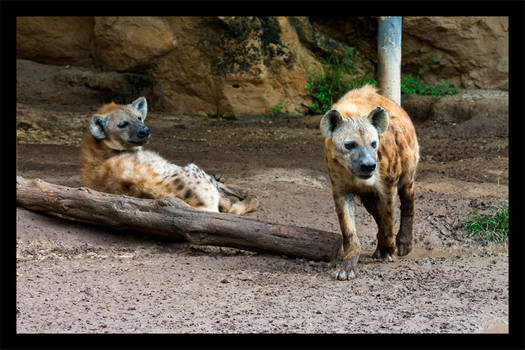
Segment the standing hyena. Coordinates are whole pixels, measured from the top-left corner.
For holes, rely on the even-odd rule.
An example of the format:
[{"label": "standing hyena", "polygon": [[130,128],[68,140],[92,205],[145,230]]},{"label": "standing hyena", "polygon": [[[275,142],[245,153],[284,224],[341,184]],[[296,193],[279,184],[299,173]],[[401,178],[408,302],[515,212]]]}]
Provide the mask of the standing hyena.
[{"label": "standing hyena", "polygon": [[[395,102],[376,93],[376,89],[370,86],[366,86],[361,89],[350,91],[337,102],[323,117],[320,123],[320,128],[325,140],[325,151],[328,171],[332,184],[332,192],[343,237],[343,260],[341,268],[337,274],[337,279],[342,280],[355,276],[354,271],[360,255],[360,245],[356,230],[354,218],[354,195],[358,196],[367,210],[374,218],[378,227],[378,245],[372,257],[391,261],[396,248],[398,255],[403,256],[412,251],[413,241],[414,197],[414,178],[419,157],[419,148],[414,127],[407,113]],[[401,204],[401,223],[397,236],[394,241],[394,205],[396,189],[399,195]]]},{"label": "standing hyena", "polygon": [[170,196],[179,198],[196,209],[213,212],[227,212],[241,215],[257,209],[259,201],[253,196],[248,196],[245,191],[224,184],[206,173],[193,163],[182,167],[170,163],[154,152],[142,150],[142,146],[150,139],[150,129],[143,124],[147,113],[147,101],[143,96],[127,105],[120,105],[113,103],[104,106],[91,118],[88,130],[83,139],[81,147],[81,173],[85,186],[99,191],[117,194],[121,194],[143,198],[157,199]]}]

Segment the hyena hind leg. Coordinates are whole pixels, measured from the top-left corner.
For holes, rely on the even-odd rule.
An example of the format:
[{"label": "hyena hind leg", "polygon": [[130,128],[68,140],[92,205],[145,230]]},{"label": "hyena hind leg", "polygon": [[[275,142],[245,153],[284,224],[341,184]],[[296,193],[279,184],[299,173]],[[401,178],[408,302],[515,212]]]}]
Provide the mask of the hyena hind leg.
[{"label": "hyena hind leg", "polygon": [[249,193],[243,189],[229,185],[226,185],[222,183],[218,183],[219,192],[221,196],[219,200],[219,211],[239,215],[243,215],[249,212],[257,210],[259,206],[259,202],[255,196],[247,194]]},{"label": "hyena hind leg", "polygon": [[241,200],[242,200],[248,197],[248,192],[245,190],[234,186],[228,185],[221,183],[218,187],[221,192],[227,195],[236,197]]},{"label": "hyena hind leg", "polygon": [[219,200],[219,208],[220,212],[224,212],[239,215],[243,215],[249,212],[254,211],[258,208],[259,204],[258,199],[254,196],[248,195],[245,199],[241,200],[236,199],[232,200],[225,196],[221,196]]}]

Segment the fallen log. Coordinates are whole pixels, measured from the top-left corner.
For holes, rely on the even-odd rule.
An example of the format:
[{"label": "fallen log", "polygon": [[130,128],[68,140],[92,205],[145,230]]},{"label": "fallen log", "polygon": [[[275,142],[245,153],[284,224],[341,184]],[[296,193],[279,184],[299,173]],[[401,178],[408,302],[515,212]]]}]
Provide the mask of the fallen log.
[{"label": "fallen log", "polygon": [[48,183],[39,179],[26,179],[17,175],[17,204],[31,210],[45,212],[61,218],[110,227],[119,230],[132,230],[186,240],[194,245],[203,245],[222,246],[316,260],[330,261],[336,259],[342,244],[342,237],[336,233],[292,225],[284,225],[226,213],[212,213],[195,210],[180,199],[170,197],[156,200],[145,199],[99,192],[85,187],[74,188]]}]

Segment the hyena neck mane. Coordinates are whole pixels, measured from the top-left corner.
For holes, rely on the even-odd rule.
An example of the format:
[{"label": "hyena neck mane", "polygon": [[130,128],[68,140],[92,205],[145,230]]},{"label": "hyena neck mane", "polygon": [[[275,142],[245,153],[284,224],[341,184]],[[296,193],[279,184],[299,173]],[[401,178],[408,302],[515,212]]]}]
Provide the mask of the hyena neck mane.
[{"label": "hyena neck mane", "polygon": [[90,171],[101,164],[109,158],[127,153],[134,153],[142,150],[141,146],[134,147],[133,149],[113,149],[107,146],[104,141],[96,138],[88,131],[85,131],[82,141],[80,153],[81,155],[81,163],[82,171]]}]

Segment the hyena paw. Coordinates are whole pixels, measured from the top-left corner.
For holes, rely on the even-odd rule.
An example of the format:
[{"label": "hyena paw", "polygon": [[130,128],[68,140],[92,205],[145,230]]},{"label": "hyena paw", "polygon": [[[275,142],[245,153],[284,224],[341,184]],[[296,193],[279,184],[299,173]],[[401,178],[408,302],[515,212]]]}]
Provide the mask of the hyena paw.
[{"label": "hyena paw", "polygon": [[254,196],[250,196],[252,195],[248,196],[243,200],[248,201],[249,201],[250,205],[253,206],[254,210],[258,209],[260,207],[260,203],[258,199]]},{"label": "hyena paw", "polygon": [[397,255],[400,256],[404,256],[411,252],[412,248],[412,244],[410,243],[408,243],[396,242],[397,248]]},{"label": "hyena paw", "polygon": [[339,280],[347,280],[352,279],[356,277],[355,268],[357,265],[359,258],[359,254],[356,255],[356,256],[349,258],[344,259],[340,269],[337,271],[336,275],[336,279]]},{"label": "hyena paw", "polygon": [[343,269],[341,269],[337,272],[336,276],[337,280],[344,281],[342,280],[347,280],[355,278],[355,274],[354,270],[349,270],[351,271],[347,272]]},{"label": "hyena paw", "polygon": [[224,179],[222,175],[220,174],[215,174],[212,176],[216,179],[215,180],[219,182],[224,183]]},{"label": "hyena paw", "polygon": [[395,261],[394,256],[394,249],[386,248],[382,248],[378,245],[375,251],[372,255],[372,258],[377,259],[381,259],[385,262],[391,262]]}]

